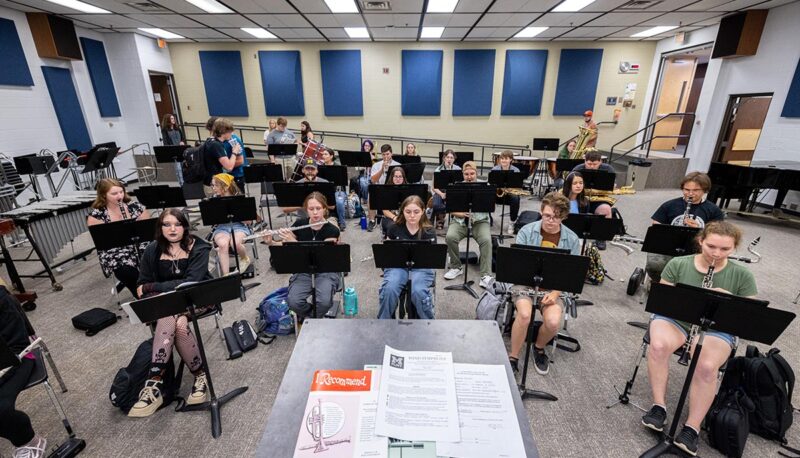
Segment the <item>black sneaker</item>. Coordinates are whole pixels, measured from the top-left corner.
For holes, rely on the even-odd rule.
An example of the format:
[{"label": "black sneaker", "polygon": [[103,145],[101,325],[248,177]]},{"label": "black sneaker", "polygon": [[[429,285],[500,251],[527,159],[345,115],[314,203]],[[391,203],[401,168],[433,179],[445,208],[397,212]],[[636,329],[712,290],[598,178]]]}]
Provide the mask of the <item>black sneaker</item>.
[{"label": "black sneaker", "polygon": [[372,232],[374,229],[376,225],[376,223],[374,220],[370,220],[372,221],[369,221],[367,229],[368,232]]},{"label": "black sneaker", "polygon": [[667,417],[667,413],[664,407],[657,405],[653,405],[649,411],[642,417],[642,424],[646,427],[657,432],[663,432],[664,427]]},{"label": "black sneaker", "polygon": [[534,365],[537,372],[542,375],[546,375],[549,371],[549,358],[543,350],[539,351],[538,349],[534,349]]},{"label": "black sneaker", "polygon": [[697,456],[699,434],[695,430],[687,425],[684,425],[682,429],[673,442],[675,446],[692,456]]},{"label": "black sneaker", "polygon": [[602,240],[597,240],[595,244],[599,251],[600,250],[606,250],[606,241]]},{"label": "black sneaker", "polygon": [[519,371],[518,363],[518,359],[516,358],[509,357],[509,363],[511,367],[514,374],[517,374]]}]

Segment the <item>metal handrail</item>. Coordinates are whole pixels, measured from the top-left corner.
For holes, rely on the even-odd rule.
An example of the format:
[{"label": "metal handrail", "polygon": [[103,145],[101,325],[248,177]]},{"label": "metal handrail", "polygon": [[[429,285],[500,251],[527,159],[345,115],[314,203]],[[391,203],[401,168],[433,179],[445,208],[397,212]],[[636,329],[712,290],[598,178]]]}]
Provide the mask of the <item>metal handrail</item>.
[{"label": "metal handrail", "polygon": [[[619,141],[612,146],[609,152],[609,164],[613,161],[614,148],[640,133],[653,129],[656,124],[670,117],[691,117],[692,120],[688,134],[684,134],[672,136],[653,136],[651,130],[649,139],[647,133],[645,133],[644,141],[621,154],[616,160],[620,160],[635,150],[646,144],[647,148],[645,158],[649,158],[652,140],[659,138],[690,138],[694,125],[696,114],[692,112],[677,112],[673,113],[669,113],[663,116]],[[682,158],[686,156],[686,150],[684,150]]]},{"label": "metal handrail", "polygon": [[[563,142],[559,145],[559,150],[562,148],[571,141],[575,139],[577,139],[578,135],[576,135],[572,137]],[[617,125],[619,121],[602,121],[595,124],[598,126],[602,125],[609,124]]]}]

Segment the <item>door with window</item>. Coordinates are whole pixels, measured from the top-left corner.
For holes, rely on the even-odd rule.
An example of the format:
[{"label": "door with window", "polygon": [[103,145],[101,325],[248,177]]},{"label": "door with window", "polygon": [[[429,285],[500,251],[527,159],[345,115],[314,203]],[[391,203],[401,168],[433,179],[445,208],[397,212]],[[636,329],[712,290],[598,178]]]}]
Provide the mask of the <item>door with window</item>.
[{"label": "door with window", "polygon": [[756,148],[773,94],[748,94],[746,95],[731,95],[728,104],[718,140],[714,161],[749,166]]}]

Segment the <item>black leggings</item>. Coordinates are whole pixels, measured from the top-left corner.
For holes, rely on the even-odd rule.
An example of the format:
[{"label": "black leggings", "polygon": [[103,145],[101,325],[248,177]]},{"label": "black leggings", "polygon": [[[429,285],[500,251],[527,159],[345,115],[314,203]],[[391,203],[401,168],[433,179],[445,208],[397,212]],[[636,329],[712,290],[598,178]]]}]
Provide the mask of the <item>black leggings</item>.
[{"label": "black leggings", "polygon": [[134,297],[138,299],[137,291],[137,285],[139,274],[138,268],[124,265],[119,267],[113,271],[115,278],[123,284],[131,293]]},{"label": "black leggings", "polygon": [[497,198],[495,203],[502,205],[502,204],[509,205],[510,209],[510,219],[512,222],[516,221],[519,213],[520,205],[520,197],[512,195],[506,195],[501,198]]},{"label": "black leggings", "polygon": [[28,415],[21,411],[16,410],[15,405],[17,396],[27,384],[35,363],[31,359],[23,358],[21,365],[11,371],[10,375],[6,374],[0,384],[0,437],[6,438],[16,447],[20,447],[31,441],[35,435]]}]

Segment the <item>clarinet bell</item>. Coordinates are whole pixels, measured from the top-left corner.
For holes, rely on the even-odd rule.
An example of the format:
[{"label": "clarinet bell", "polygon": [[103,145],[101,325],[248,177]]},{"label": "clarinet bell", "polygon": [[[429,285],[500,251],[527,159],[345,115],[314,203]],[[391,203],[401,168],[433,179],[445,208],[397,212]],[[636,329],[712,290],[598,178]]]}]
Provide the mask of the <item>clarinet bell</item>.
[{"label": "clarinet bell", "polygon": [[687,349],[684,349],[678,361],[679,364],[683,366],[688,366],[690,361],[689,352]]}]

